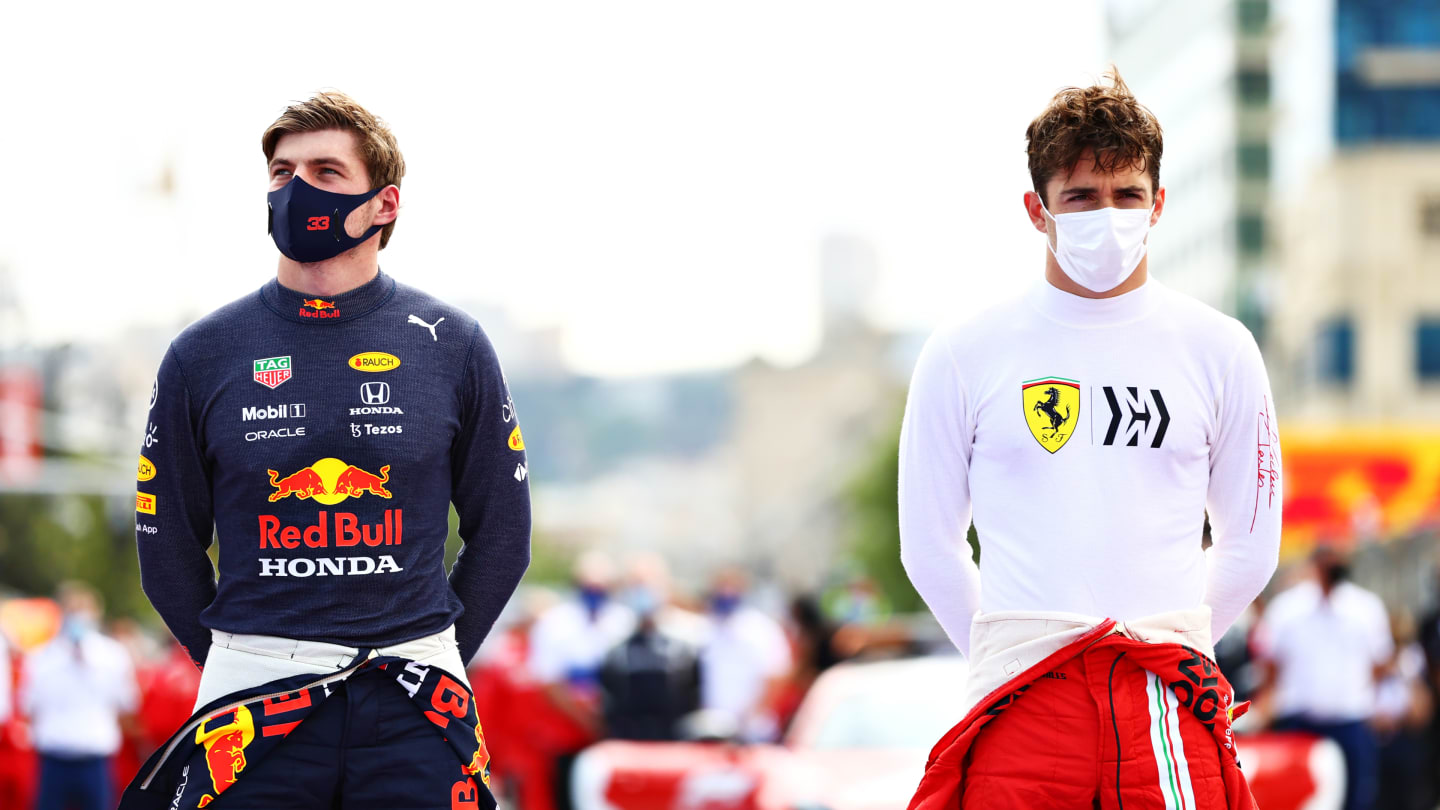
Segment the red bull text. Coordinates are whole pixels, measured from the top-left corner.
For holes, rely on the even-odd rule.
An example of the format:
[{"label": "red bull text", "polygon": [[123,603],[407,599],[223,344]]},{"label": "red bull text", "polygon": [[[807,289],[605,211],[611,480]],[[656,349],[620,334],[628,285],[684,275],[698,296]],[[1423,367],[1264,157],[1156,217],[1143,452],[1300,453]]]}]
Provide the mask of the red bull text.
[{"label": "red bull text", "polygon": [[300,317],[327,319],[340,317],[340,313],[335,303],[317,299],[304,299],[299,313]]}]

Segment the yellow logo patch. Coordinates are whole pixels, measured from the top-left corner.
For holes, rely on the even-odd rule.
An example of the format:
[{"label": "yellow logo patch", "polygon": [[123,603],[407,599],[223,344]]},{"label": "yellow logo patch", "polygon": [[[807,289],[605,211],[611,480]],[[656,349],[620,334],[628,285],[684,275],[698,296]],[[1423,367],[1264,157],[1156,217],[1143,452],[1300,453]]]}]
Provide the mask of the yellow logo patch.
[{"label": "yellow logo patch", "polygon": [[156,514],[156,496],[145,493],[137,492],[136,497],[136,510],[139,512],[154,515]]},{"label": "yellow logo patch", "polygon": [[364,352],[352,356],[347,363],[349,367],[356,370],[375,373],[389,371],[398,367],[401,363],[399,358],[391,354],[383,352]]},{"label": "yellow logo patch", "polygon": [[142,482],[152,480],[156,474],[156,469],[154,464],[142,454],[139,458],[137,473],[137,480]]},{"label": "yellow logo patch", "polygon": [[508,444],[509,448],[515,451],[521,451],[525,449],[523,438],[518,424],[512,431],[508,439]]},{"label": "yellow logo patch", "polygon": [[1045,377],[1022,382],[1022,400],[1026,422],[1032,434],[1042,447],[1053,454],[1067,443],[1078,423],[1081,402],[1079,381],[1057,377]]}]

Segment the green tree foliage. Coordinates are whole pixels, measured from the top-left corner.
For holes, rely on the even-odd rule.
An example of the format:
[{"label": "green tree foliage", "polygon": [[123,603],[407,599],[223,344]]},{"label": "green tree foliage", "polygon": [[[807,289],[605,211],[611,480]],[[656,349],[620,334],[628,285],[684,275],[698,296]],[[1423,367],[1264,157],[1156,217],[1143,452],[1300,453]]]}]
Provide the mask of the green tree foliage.
[{"label": "green tree foliage", "polygon": [[0,496],[0,586],[26,596],[52,596],[60,582],[73,579],[87,582],[104,598],[106,614],[150,620],[156,619],[140,587],[133,526],[129,519],[129,502],[98,496],[70,495],[11,495]]}]

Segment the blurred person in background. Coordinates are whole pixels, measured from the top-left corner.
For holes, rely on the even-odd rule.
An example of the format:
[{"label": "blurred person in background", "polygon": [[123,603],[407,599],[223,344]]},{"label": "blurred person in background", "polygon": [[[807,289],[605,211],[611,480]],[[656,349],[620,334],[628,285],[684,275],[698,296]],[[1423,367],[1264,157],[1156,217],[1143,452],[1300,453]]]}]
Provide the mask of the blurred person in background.
[{"label": "blurred person in background", "polygon": [[0,808],[33,808],[38,769],[26,726],[15,705],[15,688],[21,668],[18,644],[13,645],[4,627],[0,625],[0,689],[5,707],[0,722]]},{"label": "blurred person in background", "polygon": [[111,810],[115,805],[112,760],[122,745],[122,720],[137,710],[138,696],[132,660],[123,645],[99,633],[102,610],[98,595],[86,585],[74,582],[62,584],[57,597],[64,615],[60,634],[25,657],[17,703],[31,721],[31,733],[39,755],[40,773],[37,810]]},{"label": "blurred person in background", "polygon": [[1426,765],[1429,757],[1427,736],[1433,709],[1432,699],[1425,682],[1425,659],[1423,650],[1415,637],[1415,623],[1408,614],[1398,613],[1391,620],[1394,654],[1385,665],[1376,689],[1376,708],[1372,724],[1379,742],[1379,789],[1376,807],[1398,810],[1429,810],[1434,807]]},{"label": "blurred person in background", "polygon": [[[1108,83],[1060,90],[1025,132],[1032,188],[1024,194],[1025,215],[1043,239],[1043,280],[1022,296],[936,332],[923,348],[911,382],[900,442],[899,515],[902,560],[910,578],[956,647],[969,656],[968,715],[943,739],[911,804],[915,808],[1141,806],[1240,807],[1254,804],[1235,759],[1229,721],[1234,694],[1213,660],[1213,646],[1268,581],[1277,564],[1281,521],[1280,458],[1273,397],[1257,342],[1240,322],[1162,285],[1149,274],[1148,241],[1167,204],[1159,173],[1163,147],[1161,126],[1112,68]],[[978,567],[966,539],[972,515],[984,558]],[[1205,513],[1212,524],[1212,545],[1201,548]],[[976,199],[993,199],[998,190],[982,189]],[[1186,767],[1170,768],[1172,750]]]},{"label": "blurred person in background", "polygon": [[607,653],[599,675],[607,738],[648,741],[672,741],[682,739],[681,720],[700,708],[700,683],[695,624],[703,625],[701,618],[672,605],[668,568],[659,556],[647,553],[633,559],[620,599],[636,616],[636,630]]},{"label": "blurred person in background", "polygon": [[1257,655],[1265,669],[1261,692],[1273,692],[1269,697],[1273,730],[1306,732],[1334,740],[1344,752],[1346,764],[1345,810],[1368,810],[1377,806],[1379,757],[1378,743],[1371,722],[1376,714],[1377,684],[1395,653],[1388,612],[1378,596],[1349,581],[1349,560],[1343,552],[1324,543],[1311,554],[1311,577],[1275,596],[1266,608],[1257,636]]},{"label": "blurred person in background", "polygon": [[[278,253],[275,275],[259,289],[190,325],[172,341],[160,364],[152,394],[136,500],[136,539],[144,592],[202,673],[194,711],[242,703],[218,715],[195,717],[156,760],[126,794],[125,801],[209,802],[225,791],[227,805],[383,807],[450,802],[456,783],[472,802],[486,803],[487,757],[463,663],[473,657],[529,565],[531,516],[525,444],[498,357],[479,323],[467,313],[382,273],[378,257],[396,228],[405,162],[391,128],[343,92],[326,91],[288,106],[260,137],[267,180],[268,231]],[[443,566],[452,503],[463,546],[448,574]],[[258,701],[272,691],[297,695],[282,712]],[[219,537],[219,582],[206,549]],[[269,771],[262,758],[278,748],[281,766]],[[369,661],[376,656],[396,659],[384,670]]]},{"label": "blurred person in background", "polygon": [[1431,697],[1431,704],[1435,709],[1431,714],[1429,730],[1429,762],[1424,771],[1430,782],[1429,793],[1440,801],[1440,564],[1432,568],[1430,607],[1425,611],[1417,629],[1418,641],[1424,653],[1426,666],[1425,680]]},{"label": "blurred person in background", "polygon": [[200,683],[200,674],[181,645],[172,639],[164,656],[151,670],[149,676],[141,685],[141,710],[138,716],[142,757],[147,757],[181,727],[192,713]]},{"label": "blurred person in background", "polygon": [[557,595],[545,587],[523,587],[509,609],[515,618],[500,634],[493,634],[466,670],[474,692],[477,716],[482,717],[486,732],[507,743],[492,754],[492,789],[499,799],[521,810],[551,810],[555,805],[554,759],[558,752],[574,750],[590,738],[590,733],[552,707],[542,684],[535,679],[529,669],[530,637],[537,619],[558,601]]},{"label": "blurred person in background", "polygon": [[[124,718],[122,725],[122,746],[113,759],[113,772],[117,784],[123,787],[136,775],[144,759],[156,746],[148,740],[144,713],[146,706],[145,698],[160,655],[160,649],[153,638],[132,617],[112,617],[106,622],[104,634],[122,646],[129,654],[133,666],[141,710]],[[182,724],[178,722],[159,739],[164,740]],[[194,693],[190,696],[193,704]]]},{"label": "blurred person in background", "polygon": [[841,586],[827,590],[822,604],[826,614],[842,624],[877,624],[889,618],[891,613],[890,605],[872,578],[861,575],[852,577]]},{"label": "blurred person in background", "polygon": [[529,666],[534,677],[542,686],[550,709],[565,717],[579,732],[565,749],[555,752],[555,799],[557,807],[569,807],[569,781],[575,755],[604,734],[603,712],[599,685],[600,667],[607,653],[633,632],[636,622],[634,611],[614,598],[615,570],[611,558],[598,550],[588,550],[577,558],[572,569],[573,597],[549,608],[534,622],[529,641]]},{"label": "blurred person in background", "polygon": [[784,630],[777,621],[746,602],[749,581],[745,570],[727,565],[714,573],[708,595],[710,625],[700,652],[701,706],[732,724],[738,739],[749,742],[767,742],[775,739],[780,731],[776,708],[791,668],[791,650]]},{"label": "blurred person in background", "polygon": [[836,643],[841,627],[826,615],[818,599],[809,593],[794,596],[790,603],[789,626],[794,663],[784,689],[777,698],[775,710],[781,729],[787,728],[808,691],[820,674],[843,659]]}]

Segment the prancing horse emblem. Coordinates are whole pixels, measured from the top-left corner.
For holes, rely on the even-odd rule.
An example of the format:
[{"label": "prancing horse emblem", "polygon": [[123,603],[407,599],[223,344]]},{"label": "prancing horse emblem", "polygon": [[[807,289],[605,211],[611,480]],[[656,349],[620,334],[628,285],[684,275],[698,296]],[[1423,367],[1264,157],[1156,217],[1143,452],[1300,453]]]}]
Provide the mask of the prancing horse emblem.
[{"label": "prancing horse emblem", "polygon": [[1021,383],[1026,422],[1032,434],[1044,449],[1053,454],[1068,442],[1080,409],[1080,385],[1078,381],[1055,377],[1045,377]]}]

